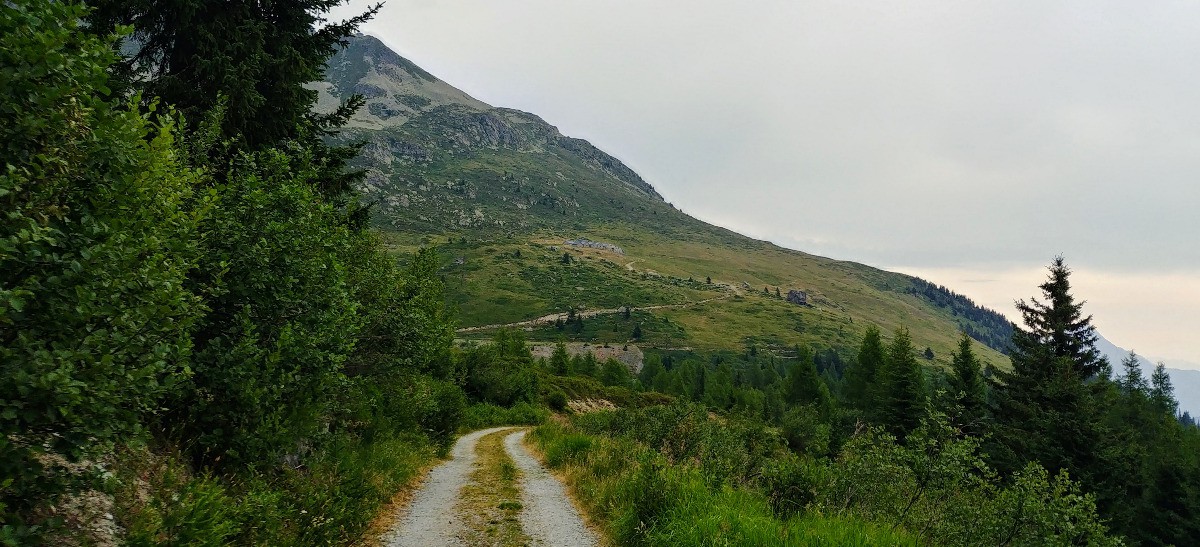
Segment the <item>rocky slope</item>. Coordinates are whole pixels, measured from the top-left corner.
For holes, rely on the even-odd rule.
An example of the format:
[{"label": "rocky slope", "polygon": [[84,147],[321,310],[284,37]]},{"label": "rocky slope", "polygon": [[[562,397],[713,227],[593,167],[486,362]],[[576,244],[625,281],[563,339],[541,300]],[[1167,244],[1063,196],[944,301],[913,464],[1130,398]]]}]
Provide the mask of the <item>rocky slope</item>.
[{"label": "rocky slope", "polygon": [[[936,363],[945,363],[960,329],[999,349],[1011,328],[1002,316],[978,308],[961,296],[905,275],[785,249],[701,222],[677,210],[625,164],[584,140],[568,137],[534,114],[487,105],[442,81],[392,51],[374,37],[359,36],[330,61],[326,80],[312,85],[320,91],[320,108],[329,109],[353,94],[362,94],[368,102],[353,118],[343,138],[365,142],[360,166],[368,171],[363,192],[375,204],[376,220],[399,250],[435,242],[447,258],[444,273],[454,289],[451,298],[463,326],[511,323],[574,309],[675,305],[643,321],[649,343],[701,349],[787,348],[804,341],[849,355],[866,325],[875,323],[887,332],[902,325],[911,329],[918,345],[933,348]],[[622,248],[624,254],[562,245],[580,237]],[[796,306],[774,296],[776,291],[805,290],[810,305]],[[628,327],[615,325],[602,336],[617,338]],[[991,349],[985,357],[1001,366],[1005,358]]]}]

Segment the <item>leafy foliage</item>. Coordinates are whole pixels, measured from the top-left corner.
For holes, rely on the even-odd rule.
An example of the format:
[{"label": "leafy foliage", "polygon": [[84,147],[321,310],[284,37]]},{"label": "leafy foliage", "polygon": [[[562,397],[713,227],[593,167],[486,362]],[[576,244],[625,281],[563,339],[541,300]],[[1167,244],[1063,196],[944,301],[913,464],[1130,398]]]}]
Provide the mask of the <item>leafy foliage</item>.
[{"label": "leafy foliage", "polygon": [[172,400],[165,425],[182,438],[196,440],[190,452],[201,462],[256,466],[272,460],[318,432],[336,386],[343,382],[341,367],[352,350],[361,324],[339,254],[349,249],[352,236],[331,207],[317,199],[309,179],[316,171],[294,171],[292,159],[274,151],[243,158],[230,175],[231,183],[218,189],[219,204],[200,229],[204,244],[204,264],[213,267],[192,279],[193,290],[206,296],[207,313],[196,328],[191,387]]},{"label": "leafy foliage", "polygon": [[176,128],[166,116],[157,125],[129,108],[106,100],[111,39],[82,36],[76,22],[86,13],[79,5],[45,2],[19,2],[0,5],[0,87],[6,99],[0,106],[0,204],[0,367],[0,507],[0,521],[20,524],[31,507],[77,485],[78,469],[63,465],[98,455],[142,430],[142,420],[162,395],[178,387],[186,372],[190,329],[200,310],[198,299],[183,286],[197,262],[196,225],[207,208],[207,197],[192,192],[199,175],[181,162]]},{"label": "leafy foliage", "polygon": [[531,402],[537,399],[538,381],[532,357],[521,334],[517,331],[499,330],[490,344],[478,346],[466,351],[462,358],[466,381],[465,389],[469,395],[478,401],[503,406],[509,406],[522,401]]}]

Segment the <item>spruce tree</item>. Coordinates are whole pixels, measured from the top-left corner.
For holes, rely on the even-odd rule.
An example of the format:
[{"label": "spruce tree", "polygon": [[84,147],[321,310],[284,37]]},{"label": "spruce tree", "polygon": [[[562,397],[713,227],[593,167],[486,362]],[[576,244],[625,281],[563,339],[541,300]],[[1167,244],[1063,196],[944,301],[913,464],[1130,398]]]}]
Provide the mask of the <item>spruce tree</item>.
[{"label": "spruce tree", "polygon": [[[1070,291],[1069,277],[1071,272],[1062,256],[1057,256],[1049,267],[1049,279],[1040,286],[1045,302],[1032,298],[1028,303],[1023,300],[1017,302],[1016,306],[1021,313],[1026,330],[1014,329],[1014,353],[1023,358],[1044,352],[1048,358],[1064,359],[1071,372],[1084,381],[1107,375],[1110,369],[1107,359],[1094,347],[1097,339],[1091,316],[1083,316],[1082,307],[1085,302],[1076,302]],[[1046,367],[1042,367],[1041,372],[1046,372]]]},{"label": "spruce tree", "polygon": [[845,376],[845,399],[850,405],[868,413],[874,406],[874,401],[879,372],[883,365],[884,359],[884,350],[879,329],[873,325],[869,325],[865,334],[857,356],[857,360],[846,369]]},{"label": "spruce tree", "polygon": [[[237,141],[237,148],[254,152],[305,136],[304,131],[324,128],[336,120],[311,113],[318,93],[302,86],[322,79],[326,62],[363,23],[373,17],[381,5],[372,6],[363,14],[340,22],[328,23],[325,15],[346,0],[286,0],[270,2],[232,2],[213,0],[97,0],[91,3],[94,10],[88,19],[93,30],[104,34],[121,25],[132,25],[132,46],[123,73],[128,83],[172,105],[195,124],[223,102],[226,113],[222,122],[222,137]],[[346,105],[355,108],[362,103]]]},{"label": "spruce tree", "polygon": [[571,370],[571,360],[564,342],[560,341],[556,345],[550,358],[549,365],[550,370],[555,374],[562,376],[568,375]]},{"label": "spruce tree", "polygon": [[812,352],[807,345],[800,345],[797,349],[797,361],[789,371],[784,386],[784,397],[787,404],[791,406],[812,405],[820,411],[825,412],[829,405],[830,396],[827,388],[821,380],[817,372]]},{"label": "spruce tree", "polygon": [[1178,403],[1174,395],[1174,389],[1170,377],[1165,368],[1164,364],[1160,362],[1156,366],[1151,378],[1150,400],[1158,411],[1168,415],[1174,417],[1178,409]]},{"label": "spruce tree", "polygon": [[1017,307],[1022,313],[1025,328],[1014,328],[1011,371],[996,370],[993,390],[995,431],[987,451],[995,467],[1008,472],[1020,469],[1029,461],[1036,461],[1054,472],[1065,469],[1088,485],[1093,485],[1095,476],[1099,474],[1097,454],[1103,435],[1096,403],[1089,380],[1107,382],[1108,363],[1093,346],[1097,338],[1090,317],[1083,317],[1081,307],[1070,294],[1069,271],[1062,257],[1056,257],[1050,266],[1048,280],[1040,285],[1045,301],[1018,302]]},{"label": "spruce tree", "polygon": [[910,334],[906,328],[901,327],[896,331],[893,341],[888,347],[883,369],[880,374],[881,388],[877,412],[875,417],[880,424],[887,428],[899,438],[903,438],[918,427],[925,414],[926,396],[923,370],[916,358],[916,350],[912,343]]},{"label": "spruce tree", "polygon": [[956,399],[956,421],[965,433],[972,435],[982,434],[986,416],[987,390],[979,361],[972,348],[972,340],[966,333],[962,333],[957,352],[952,355],[952,369],[949,378],[950,395]]}]

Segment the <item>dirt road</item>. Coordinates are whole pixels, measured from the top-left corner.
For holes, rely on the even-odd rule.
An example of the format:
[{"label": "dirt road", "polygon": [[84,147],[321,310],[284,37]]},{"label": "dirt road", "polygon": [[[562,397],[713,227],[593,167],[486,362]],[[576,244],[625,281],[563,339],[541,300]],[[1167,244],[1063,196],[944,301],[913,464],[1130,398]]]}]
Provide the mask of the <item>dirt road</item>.
[{"label": "dirt road", "polygon": [[451,459],[433,468],[408,505],[397,514],[393,526],[381,538],[381,543],[388,547],[416,547],[490,545],[506,545],[504,538],[491,536],[470,526],[478,526],[479,519],[459,513],[464,505],[459,503],[464,487],[470,484],[473,490],[486,490],[500,485],[470,483],[472,476],[483,476],[487,473],[473,473],[481,464],[476,450],[480,440],[489,435],[504,435],[505,456],[512,461],[487,463],[515,466],[520,473],[517,483],[521,491],[520,526],[533,545],[550,547],[587,546],[598,545],[597,538],[585,525],[580,515],[567,496],[565,489],[521,443],[527,430],[510,427],[499,427],[472,432],[460,438],[453,447]]}]

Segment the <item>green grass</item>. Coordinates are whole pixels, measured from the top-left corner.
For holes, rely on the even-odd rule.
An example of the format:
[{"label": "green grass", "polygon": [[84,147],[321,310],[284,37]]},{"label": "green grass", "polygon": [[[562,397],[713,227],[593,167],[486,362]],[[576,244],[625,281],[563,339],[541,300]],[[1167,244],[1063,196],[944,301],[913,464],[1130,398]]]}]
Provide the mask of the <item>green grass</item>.
[{"label": "green grass", "polygon": [[482,437],[476,445],[477,462],[468,483],[462,488],[454,510],[466,525],[464,542],[471,545],[487,545],[499,547],[530,545],[530,539],[522,528],[518,514],[522,508],[520,485],[521,474],[505,450],[504,439],[513,432],[504,430]]},{"label": "green grass", "polygon": [[365,441],[347,436],[335,440],[305,468],[280,470],[272,473],[223,477],[192,475],[176,456],[139,449],[121,453],[113,467],[114,516],[126,533],[126,545],[320,545],[349,544],[359,541],[388,502],[411,485],[418,473],[436,459],[436,451],[423,436],[404,435]]},{"label": "green grass", "polygon": [[535,425],[543,423],[549,418],[549,412],[546,408],[525,402],[520,402],[510,407],[503,407],[486,403],[479,403],[468,406],[459,425],[460,432],[466,432],[491,427],[506,425]]},{"label": "green grass", "polygon": [[[642,324],[642,348],[687,348],[703,351],[740,351],[752,344],[764,348],[789,348],[799,343],[831,348],[847,357],[853,356],[868,324],[878,325],[887,338],[897,327],[908,327],[918,349],[931,348],[935,356],[930,365],[947,367],[965,319],[905,291],[913,286],[910,278],[851,263],[840,262],[786,250],[751,240],[728,239],[720,233],[703,240],[703,232],[681,240],[626,224],[616,223],[597,227],[587,235],[594,240],[611,241],[623,246],[627,254],[620,258],[597,251],[570,251],[578,259],[570,265],[560,264],[562,251],[550,251],[551,243],[566,238],[541,234],[500,239],[437,241],[446,258],[445,276],[454,290],[451,298],[463,326],[516,322],[576,308],[595,309],[665,305],[674,307],[634,313],[629,321],[618,314],[586,318],[582,332],[548,326],[533,329],[528,338],[539,341],[572,340],[602,343],[631,343],[633,324]],[[775,296],[776,286],[785,294],[790,289],[806,290],[813,305],[802,308]],[[983,361],[1005,369],[1008,357],[980,344],[976,347]],[[453,265],[454,257],[466,257],[465,264]],[[633,263],[631,272],[621,262]],[[712,286],[703,282],[711,276]]]},{"label": "green grass", "polygon": [[531,437],[547,463],[564,477],[573,493],[589,514],[615,543],[622,545],[763,545],[824,545],[828,546],[889,545],[917,545],[918,541],[907,533],[856,520],[809,514],[783,519],[773,513],[764,494],[750,487],[711,483],[697,468],[682,464],[668,464],[661,455],[635,442],[603,436],[590,436],[558,423],[549,423],[534,430]]}]

